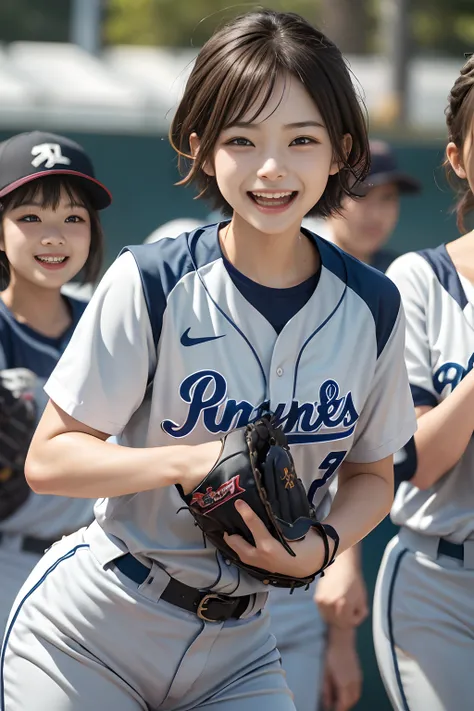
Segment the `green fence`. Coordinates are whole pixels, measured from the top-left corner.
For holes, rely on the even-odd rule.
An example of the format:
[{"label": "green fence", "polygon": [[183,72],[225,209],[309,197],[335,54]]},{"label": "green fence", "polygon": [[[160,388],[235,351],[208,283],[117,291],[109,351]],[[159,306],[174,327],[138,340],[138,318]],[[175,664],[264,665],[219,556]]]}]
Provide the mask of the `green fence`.
[{"label": "green fence", "polygon": [[[95,162],[98,176],[111,190],[114,196],[114,202],[111,208],[105,212],[103,220],[107,237],[107,262],[111,261],[123,245],[140,242],[154,229],[168,220],[179,217],[195,217],[204,219],[210,210],[204,202],[194,200],[192,190],[174,186],[177,179],[176,159],[166,137],[105,134],[71,133],[71,137],[78,141],[89,151]],[[403,199],[401,219],[391,244],[395,249],[403,251],[436,245],[457,236],[453,218],[447,213],[453,197],[444,184],[443,173],[439,167],[442,161],[443,142],[436,143],[395,145],[401,166],[422,181],[424,188],[423,196]],[[0,131],[0,141],[12,134]]]}]

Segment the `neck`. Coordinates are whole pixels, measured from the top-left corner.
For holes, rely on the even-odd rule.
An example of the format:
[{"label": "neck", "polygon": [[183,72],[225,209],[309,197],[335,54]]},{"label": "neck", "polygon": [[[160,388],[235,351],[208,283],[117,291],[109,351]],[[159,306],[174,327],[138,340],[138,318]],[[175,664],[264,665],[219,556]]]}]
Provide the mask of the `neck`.
[{"label": "neck", "polygon": [[337,246],[352,256],[367,264],[371,264],[371,254],[365,252],[357,248],[350,240],[346,240],[342,231],[336,229],[329,219],[328,221],[328,225],[330,232],[332,242]]},{"label": "neck", "polygon": [[288,288],[296,285],[312,276],[319,267],[319,255],[313,243],[301,234],[300,225],[284,233],[272,234],[262,233],[241,219],[238,215],[234,215],[232,221],[220,231],[220,241],[225,256],[239,271],[252,280],[265,286],[276,288]]},{"label": "neck", "polygon": [[25,323],[39,332],[47,336],[54,337],[59,336],[69,325],[71,318],[67,305],[59,289],[45,288],[24,280],[17,275],[12,273],[8,287],[1,294],[1,299],[20,323]]}]

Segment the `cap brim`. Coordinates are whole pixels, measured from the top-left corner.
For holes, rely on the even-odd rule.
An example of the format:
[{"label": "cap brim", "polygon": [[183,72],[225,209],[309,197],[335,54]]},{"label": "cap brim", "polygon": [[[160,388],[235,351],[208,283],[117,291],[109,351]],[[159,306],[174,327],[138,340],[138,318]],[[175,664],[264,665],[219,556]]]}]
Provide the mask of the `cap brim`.
[{"label": "cap brim", "polygon": [[86,174],[65,169],[55,169],[42,171],[26,176],[12,183],[0,190],[0,198],[10,193],[16,189],[28,183],[40,178],[50,175],[68,175],[79,179],[84,183],[84,188],[90,196],[95,209],[100,210],[109,206],[112,201],[112,195],[104,185],[94,178]]},{"label": "cap brim", "polygon": [[364,191],[371,189],[369,188],[389,184],[396,184],[402,194],[417,194],[421,192],[422,186],[420,182],[407,174],[396,171],[390,172],[383,172],[368,176],[362,185]]}]

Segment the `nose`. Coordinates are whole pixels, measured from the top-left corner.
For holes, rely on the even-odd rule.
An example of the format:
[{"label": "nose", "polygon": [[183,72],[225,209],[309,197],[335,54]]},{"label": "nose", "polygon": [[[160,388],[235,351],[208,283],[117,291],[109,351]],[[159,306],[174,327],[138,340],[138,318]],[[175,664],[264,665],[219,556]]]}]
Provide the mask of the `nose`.
[{"label": "nose", "polygon": [[275,181],[280,180],[286,176],[286,169],[281,161],[274,156],[266,157],[261,166],[257,171],[257,175],[259,178],[266,179],[270,181]]},{"label": "nose", "polygon": [[41,241],[42,246],[57,246],[65,244],[65,238],[61,231],[57,228],[53,227],[48,227],[44,229]]}]

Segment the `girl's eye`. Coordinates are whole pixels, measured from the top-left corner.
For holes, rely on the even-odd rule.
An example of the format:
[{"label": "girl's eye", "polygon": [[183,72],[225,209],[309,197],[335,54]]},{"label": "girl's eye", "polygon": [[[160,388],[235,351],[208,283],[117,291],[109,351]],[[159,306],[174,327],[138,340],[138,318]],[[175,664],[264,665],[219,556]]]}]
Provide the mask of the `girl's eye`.
[{"label": "girl's eye", "polygon": [[314,139],[309,137],[303,136],[302,136],[295,139],[294,139],[290,145],[304,145],[315,144],[318,142]]},{"label": "girl's eye", "polygon": [[249,146],[253,145],[251,141],[245,138],[241,137],[237,137],[237,138],[232,139],[227,142],[228,145],[245,146]]},{"label": "girl's eye", "polygon": [[84,219],[81,217],[77,215],[71,215],[64,221],[67,223],[77,223],[84,222]]},{"label": "girl's eye", "polygon": [[39,222],[40,220],[38,216],[33,214],[30,214],[23,216],[18,219],[19,222],[27,222],[25,223]]}]

